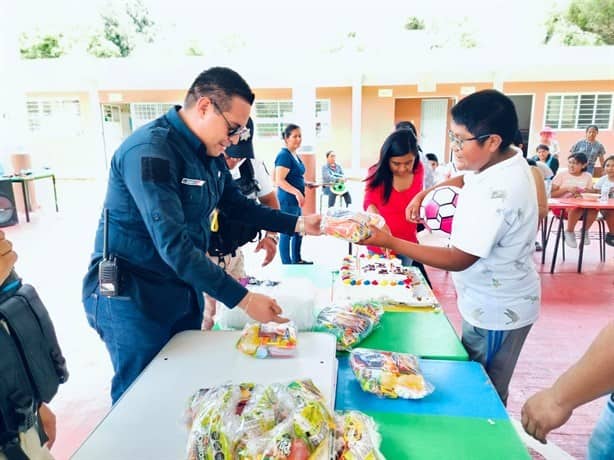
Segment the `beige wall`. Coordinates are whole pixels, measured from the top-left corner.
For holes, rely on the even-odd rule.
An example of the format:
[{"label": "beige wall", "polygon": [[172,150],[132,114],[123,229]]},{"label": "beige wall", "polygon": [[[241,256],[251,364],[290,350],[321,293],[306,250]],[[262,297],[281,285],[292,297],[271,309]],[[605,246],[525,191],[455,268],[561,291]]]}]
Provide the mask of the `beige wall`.
[{"label": "beige wall", "polygon": [[[533,152],[539,140],[539,132],[545,123],[545,113],[546,95],[552,93],[586,93],[613,92],[614,81],[568,81],[566,82],[535,82],[505,83],[503,87],[504,92],[508,94],[534,94],[534,107],[531,124],[531,130],[528,148],[529,152]],[[584,130],[556,130],[556,138],[559,142],[562,153],[569,152],[570,147],[577,141],[584,138]],[[614,153],[614,131],[612,127],[614,120],[610,119],[610,129],[601,129],[597,139],[605,146],[606,151],[610,154]],[[564,159],[561,164],[565,165]]]},{"label": "beige wall", "polygon": [[[434,92],[419,92],[417,85],[369,86],[362,87],[362,121],[360,166],[365,168],[377,161],[381,144],[393,128],[396,121],[410,118],[419,128],[420,120],[419,106],[422,98],[444,97],[450,99],[449,106],[462,97],[461,91],[486,89],[492,87],[492,82],[466,82],[451,84],[439,84]],[[58,132],[51,136],[33,135],[30,141],[34,167],[52,166],[59,177],[92,177],[98,175],[104,166],[104,160],[99,151],[101,128],[94,125],[93,111],[100,108],[91,106],[87,92],[69,93],[28,93],[28,97],[53,98],[76,98],[80,99],[82,119],[81,129],[76,136],[68,136]],[[332,148],[337,154],[338,160],[347,170],[351,165],[352,127],[352,91],[351,87],[328,87],[316,89],[316,98],[331,99],[331,133],[328,139],[318,141],[315,152],[318,173],[324,161],[324,153]],[[577,93],[612,92],[613,81],[571,81],[567,82],[539,82],[505,83],[502,90],[508,94],[534,94],[534,107],[531,122],[529,150],[534,150],[539,130],[543,126],[546,95],[550,93]],[[185,90],[153,91],[116,90],[99,92],[100,103],[114,103],[110,99],[120,93],[122,100],[118,103],[145,102],[177,102],[183,99]],[[275,157],[283,144],[281,139],[261,140],[255,139],[256,154],[272,169]],[[290,88],[274,89],[255,89],[256,98],[261,100],[282,99],[292,99],[292,92]],[[583,130],[558,130],[557,136],[563,152],[567,152],[572,144],[584,136]],[[613,119],[610,128],[601,130],[598,139],[606,146],[607,153],[614,153],[614,131],[612,127]],[[393,97],[378,97],[379,88],[392,89]]]},{"label": "beige wall", "polygon": [[78,131],[67,134],[60,131],[33,133],[28,132],[30,136],[27,143],[32,157],[32,168],[51,167],[58,177],[95,177],[104,167],[104,159],[101,155],[101,131],[100,127],[94,126],[95,120],[93,110],[100,110],[91,106],[89,96],[86,92],[64,93],[48,93],[36,92],[27,94],[29,99],[78,99],[80,103],[81,122]]}]

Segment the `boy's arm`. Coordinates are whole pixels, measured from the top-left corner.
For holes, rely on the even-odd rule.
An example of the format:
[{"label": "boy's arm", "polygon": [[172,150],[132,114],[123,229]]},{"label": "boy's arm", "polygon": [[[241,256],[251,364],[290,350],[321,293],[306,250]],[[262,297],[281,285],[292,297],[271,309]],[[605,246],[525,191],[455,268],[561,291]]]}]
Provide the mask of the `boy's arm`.
[{"label": "boy's arm", "polygon": [[569,418],[575,408],[605,394],[614,391],[614,322],[610,322],[599,334],[579,361],[557,379],[554,385],[550,388],[537,393],[527,400],[522,409],[522,423],[527,433],[544,443],[547,435],[550,431],[564,424]]},{"label": "boy's arm", "polygon": [[395,237],[373,226],[371,228],[372,233],[371,237],[360,242],[359,244],[377,246],[389,249],[396,253],[405,255],[424,264],[449,271],[462,271],[469,267],[479,259],[479,257],[465,252],[453,247],[440,247],[420,245]]}]

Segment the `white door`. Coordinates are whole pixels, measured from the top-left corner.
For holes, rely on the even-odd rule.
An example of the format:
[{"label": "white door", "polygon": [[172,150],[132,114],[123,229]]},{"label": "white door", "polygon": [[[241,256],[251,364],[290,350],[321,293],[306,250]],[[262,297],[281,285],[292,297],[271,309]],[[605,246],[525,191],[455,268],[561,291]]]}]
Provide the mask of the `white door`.
[{"label": "white door", "polygon": [[423,99],[421,105],[421,122],[420,145],[424,153],[435,153],[439,159],[440,164],[445,163],[446,128],[447,130],[447,113],[448,99]]},{"label": "white door", "polygon": [[118,148],[122,141],[121,113],[121,109],[119,105],[102,104],[102,110],[103,130],[105,153],[106,162],[108,166],[115,151]]}]

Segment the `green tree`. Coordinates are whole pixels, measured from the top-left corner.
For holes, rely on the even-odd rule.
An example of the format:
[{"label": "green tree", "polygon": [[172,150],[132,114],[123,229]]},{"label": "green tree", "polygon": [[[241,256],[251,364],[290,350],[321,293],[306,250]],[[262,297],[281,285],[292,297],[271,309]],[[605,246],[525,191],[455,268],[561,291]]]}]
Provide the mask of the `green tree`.
[{"label": "green tree", "polygon": [[597,35],[606,45],[614,45],[614,0],[572,0],[566,15],[566,19],[583,31]]},{"label": "green tree", "polygon": [[126,2],[114,1],[106,4],[100,15],[102,22],[102,30],[90,37],[87,51],[97,57],[125,57],[131,54],[140,42],[151,43],[155,40],[155,23],[149,16],[149,12],[141,0],[133,0]]},{"label": "green tree", "polygon": [[20,52],[22,57],[26,59],[57,58],[66,53],[61,43],[63,38],[63,34],[52,35],[54,34],[47,34],[43,35],[37,34],[33,37],[28,36],[26,33],[22,33],[20,37]]},{"label": "green tree", "polygon": [[405,31],[406,30],[424,30],[425,28],[425,21],[415,16],[410,16],[407,20],[404,26]]}]

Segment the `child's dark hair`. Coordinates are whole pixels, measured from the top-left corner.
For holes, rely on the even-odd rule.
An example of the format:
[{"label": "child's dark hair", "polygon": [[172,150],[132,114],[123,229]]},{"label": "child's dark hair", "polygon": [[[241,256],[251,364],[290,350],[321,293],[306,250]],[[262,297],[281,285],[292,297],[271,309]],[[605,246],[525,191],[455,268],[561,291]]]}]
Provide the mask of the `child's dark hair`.
[{"label": "child's dark hair", "polygon": [[539,150],[545,150],[549,152],[549,146],[545,144],[538,144],[536,148],[536,153]]},{"label": "child's dark hair", "polygon": [[374,172],[365,179],[368,188],[373,189],[383,184],[384,190],[383,200],[385,204],[389,200],[392,190],[393,175],[390,169],[389,162],[390,158],[403,156],[409,153],[413,154],[415,158],[412,171],[415,173],[420,163],[418,147],[414,133],[408,129],[399,129],[388,136],[384,142],[380,150],[380,157]]},{"label": "child's dark hair", "polygon": [[588,158],[586,154],[582,153],[574,153],[570,155],[569,154],[568,160],[573,159],[574,159],[579,163],[584,165],[582,169],[583,172],[586,171],[588,164]]},{"label": "child's dark hair", "polygon": [[605,158],[603,163],[603,167],[605,167],[605,166],[609,161],[613,161],[614,163],[614,155],[609,155],[609,156]]},{"label": "child's dark hair", "polygon": [[285,128],[282,133],[282,137],[285,141],[291,135],[293,131],[300,128],[298,125],[290,123]]},{"label": "child's dark hair", "polygon": [[[477,92],[467,96],[459,101],[451,110],[452,118],[456,124],[465,126],[468,131],[475,137],[491,135],[495,134],[501,137],[501,143],[499,147],[499,153],[504,153],[513,141],[518,131],[518,118],[513,102],[506,96],[498,91],[490,89]],[[482,145],[487,138],[475,140]]]},{"label": "child's dark hair", "polygon": [[205,96],[211,98],[218,104],[221,110],[229,110],[230,106],[230,99],[235,96],[242,98],[252,106],[255,97],[246,81],[236,72],[231,69],[223,67],[213,67],[204,71],[198,75],[188,90],[184,100],[184,107],[188,108],[194,105],[200,98]]},{"label": "child's dark hair", "polygon": [[334,153],[334,151],[332,150],[330,150],[326,152],[326,158],[328,159],[330,155]]},{"label": "child's dark hair", "polygon": [[585,132],[589,132],[587,131],[592,128],[596,130],[598,134],[599,130],[598,126],[594,124],[591,124],[587,126]]},{"label": "child's dark hair", "polygon": [[432,153],[427,153],[426,156],[427,160],[437,162],[435,163],[439,164],[438,158],[436,154]]}]

